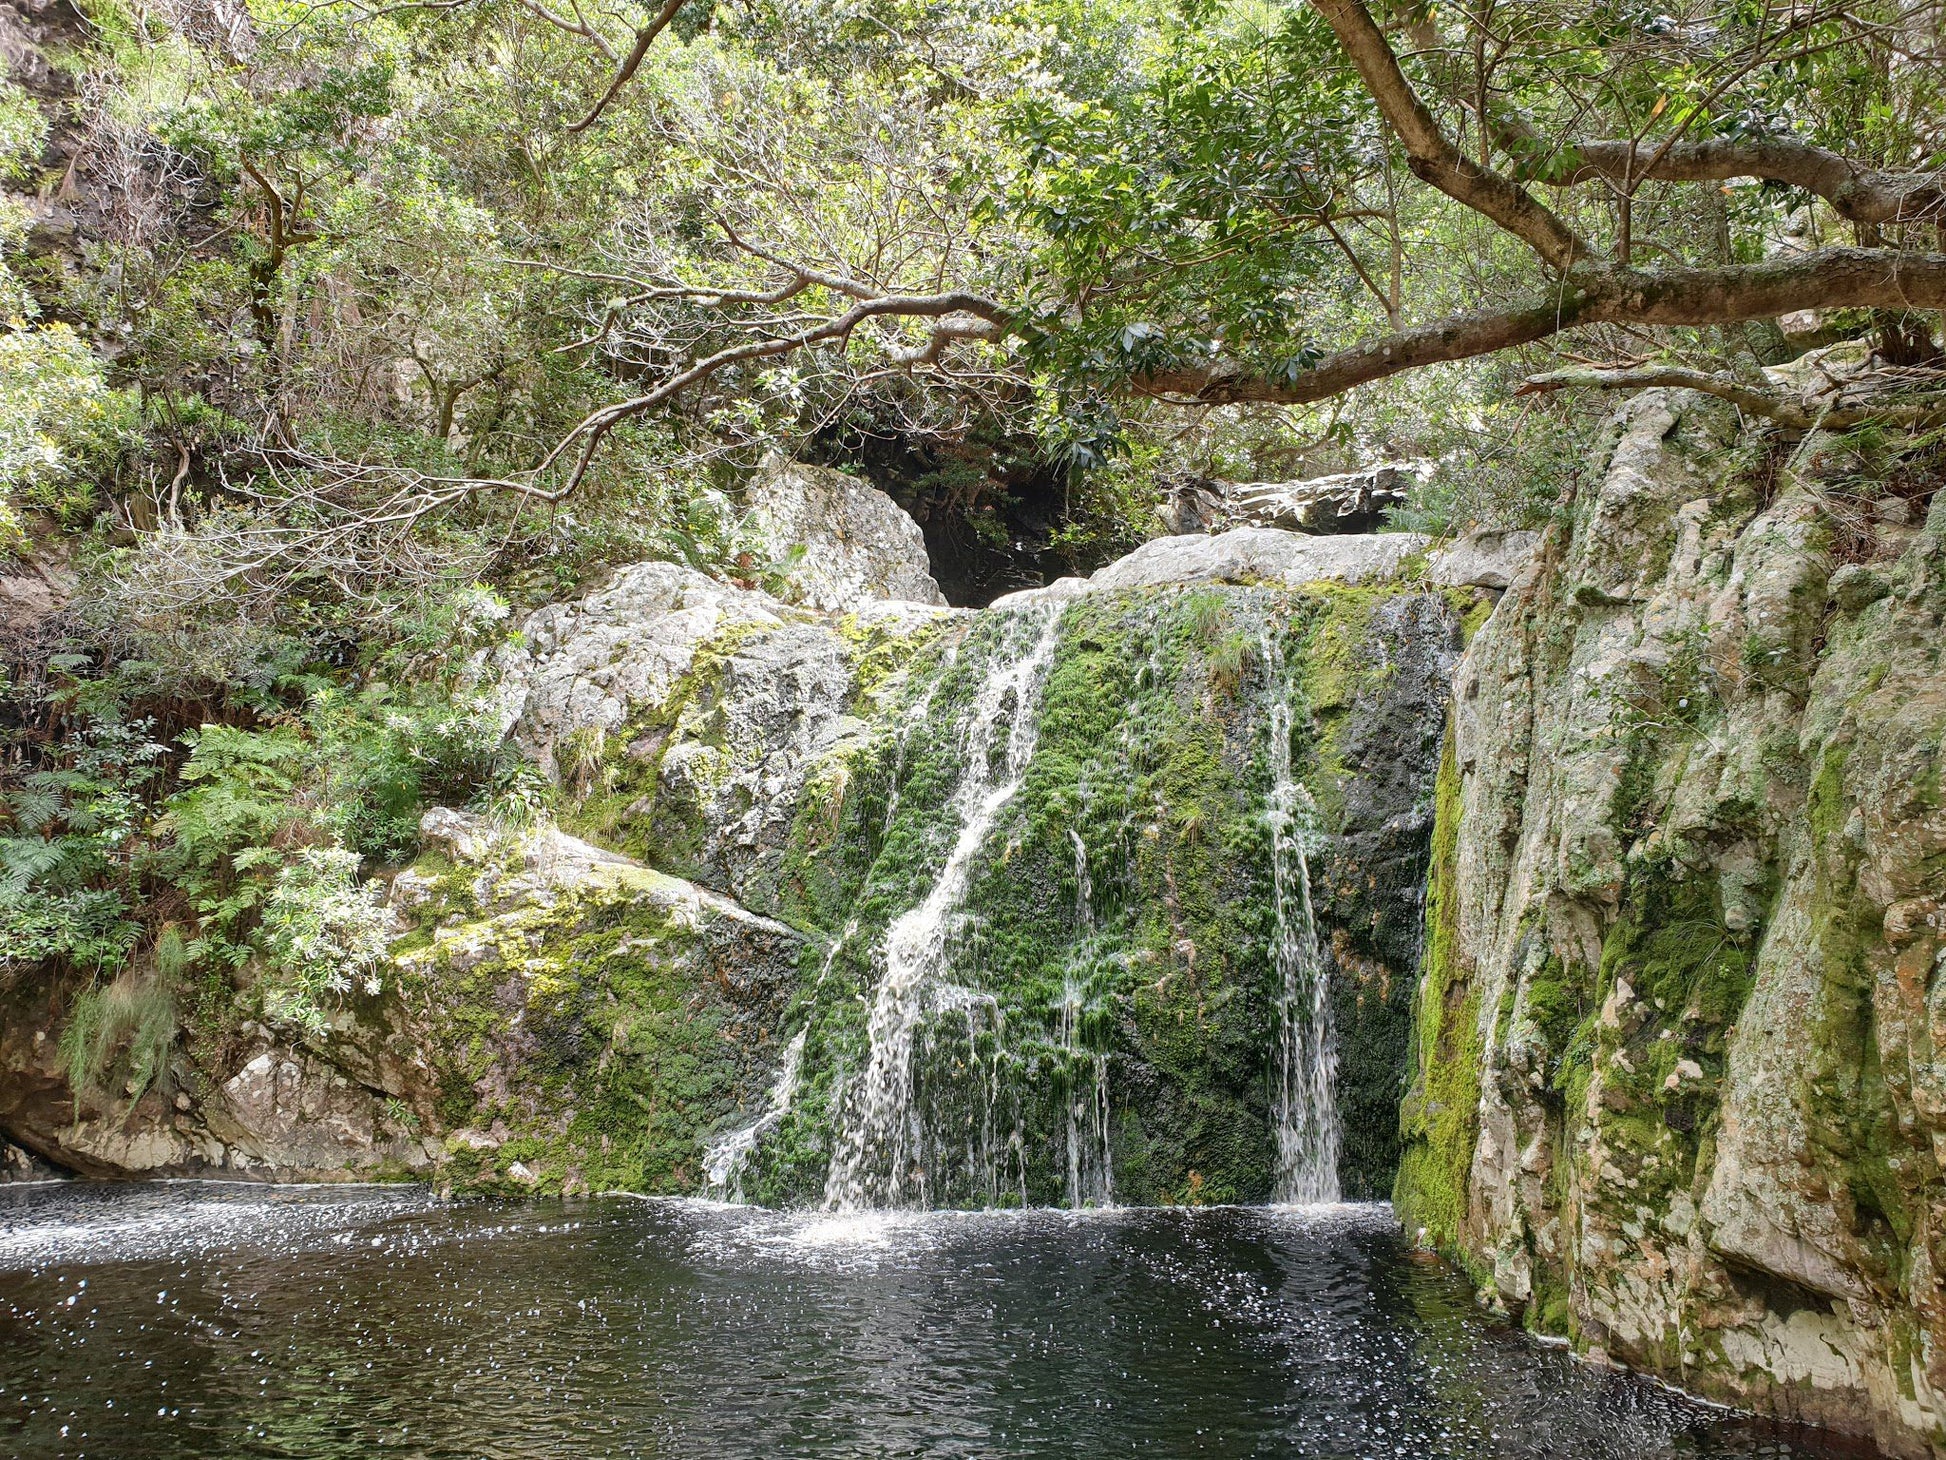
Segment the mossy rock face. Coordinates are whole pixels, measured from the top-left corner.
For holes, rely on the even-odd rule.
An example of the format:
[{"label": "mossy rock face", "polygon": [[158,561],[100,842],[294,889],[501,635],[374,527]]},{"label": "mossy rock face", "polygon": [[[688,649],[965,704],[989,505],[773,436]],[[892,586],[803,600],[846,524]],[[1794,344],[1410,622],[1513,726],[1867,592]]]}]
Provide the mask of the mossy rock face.
[{"label": "mossy rock face", "polygon": [[[1071,1127],[1089,1147],[1075,1163],[1112,1169],[1112,1198],[1123,1203],[1260,1200],[1270,1194],[1273,1145],[1268,1099],[1277,1024],[1270,952],[1274,921],[1268,824],[1270,699],[1291,703],[1294,764],[1318,810],[1311,859],[1316,908],[1333,986],[1345,1135],[1340,1178],[1348,1196],[1382,1195],[1391,1184],[1438,738],[1460,616],[1443,594],[1320,586],[1307,590],[1218,586],[1096,594],[1064,608],[1038,700],[1034,756],[976,855],[915,1043],[910,1080],[921,1127],[909,1189],[930,1205],[1057,1204],[1106,1196],[1100,1183],[1076,1192]],[[827,942],[808,955],[795,1021],[807,1025],[803,1080],[792,1112],[757,1151],[743,1189],[756,1200],[802,1203],[820,1196],[845,1093],[870,1055],[865,1016],[883,973],[887,928],[926,898],[960,830],[954,798],[967,772],[968,717],[987,676],[1023,652],[1024,618],[993,612],[951,648],[922,656],[872,726],[814,772],[792,829],[776,897],[786,916]]]},{"label": "mossy rock face", "polygon": [[[1648,392],[1619,413],[1606,472],[1550,529],[1535,573],[1514,586],[1455,675],[1453,738],[1438,802],[1425,960],[1396,1204],[1404,1222],[1461,1260],[1494,1300],[1537,1329],[1729,1400],[1872,1434],[1892,1453],[1939,1453],[1946,1445],[1946,1310],[1938,1301],[1942,1144],[1938,972],[1946,945],[1946,818],[1939,815],[1946,690],[1939,626],[1946,609],[1946,510],[1921,532],[1910,527],[1913,469],[1889,450],[1886,481],[1875,484],[1856,445],[1813,433],[1776,473],[1720,407],[1679,393]],[[1864,571],[1833,575],[1833,494],[1864,522],[1895,476],[1899,500],[1882,533],[1855,531],[1844,551],[1871,555],[1871,592],[1853,591]]]},{"label": "mossy rock face", "polygon": [[[1441,725],[1451,668],[1485,595],[1406,583],[1148,586],[970,614],[888,604],[813,616],[664,567],[630,572],[585,602],[538,615],[529,662],[508,671],[562,786],[561,825],[595,846],[552,832],[427,860],[400,879],[417,924],[399,943],[400,984],[433,1052],[447,1177],[473,1185],[704,1191],[709,1145],[755,1123],[761,1133],[728,1189],[772,1205],[820,1202],[847,1130],[855,1131],[891,934],[956,867],[911,1027],[909,1143],[845,1158],[879,1166],[877,1191],[928,1206],[1263,1201],[1273,1186],[1272,1086],[1282,1026],[1273,951],[1279,920],[1270,813],[1275,764],[1303,803],[1307,881],[1336,1037],[1343,1193],[1381,1197],[1393,1183]],[[788,1048],[800,1051],[788,1109],[772,1109],[770,1086]],[[967,841],[972,804],[1006,782],[984,834]],[[637,865],[600,864],[600,846]]]},{"label": "mossy rock face", "polygon": [[753,915],[687,882],[645,868],[607,864],[579,873],[570,884],[487,917],[438,926],[439,904],[426,907],[434,926],[396,961],[399,998],[419,1033],[437,1092],[431,1125],[444,1134],[443,1179],[476,1187],[579,1191],[611,1189],[680,1194],[697,1188],[703,1135],[759,1096],[774,1058],[780,1017],[793,989],[802,940],[788,928]]}]

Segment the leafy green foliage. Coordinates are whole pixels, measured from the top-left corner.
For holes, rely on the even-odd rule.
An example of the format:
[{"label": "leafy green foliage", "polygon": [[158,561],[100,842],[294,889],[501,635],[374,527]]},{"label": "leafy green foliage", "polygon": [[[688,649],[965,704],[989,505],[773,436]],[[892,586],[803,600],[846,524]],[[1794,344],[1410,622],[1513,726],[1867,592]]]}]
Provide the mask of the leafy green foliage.
[{"label": "leafy green foliage", "polygon": [[20,970],[47,960],[90,972],[115,969],[134,945],[140,930],[133,914],[138,896],[137,869],[146,818],[144,790],[156,780],[164,747],[148,739],[148,724],[106,721],[75,734],[61,753],[47,757],[9,790],[0,790],[0,811],[9,830],[0,833],[0,970]]},{"label": "leafy green foliage", "polygon": [[1340,214],[1365,212],[1354,195],[1388,164],[1376,121],[1336,56],[1329,30],[1310,10],[1292,6],[1265,29],[1250,20],[1182,27],[1161,60],[1121,93],[1090,100],[1025,95],[1008,122],[1026,157],[1016,201],[1046,237],[1038,260],[1059,292],[1041,307],[1051,324],[1070,299],[1086,300],[1079,329],[1070,322],[1031,337],[1036,354],[1105,383],[1207,362],[1221,352],[1251,360],[1271,371],[1304,369],[1317,357],[1318,313],[1291,307],[1294,297],[1338,294],[1345,260],[1333,235]]},{"label": "leafy green foliage", "polygon": [[340,848],[304,848],[295,860],[280,869],[263,911],[263,943],[274,972],[261,990],[266,1015],[315,1035],[323,1031],[328,1001],[359,986],[370,996],[380,990],[379,972],[393,928],[391,916],[376,890],[357,883],[358,855]]},{"label": "leafy green foliage", "polygon": [[[25,550],[22,513],[29,508],[45,509],[66,525],[79,525],[94,502],[94,488],[85,473],[111,465],[131,424],[128,399],[109,388],[102,364],[68,323],[32,324],[39,310],[5,262],[24,232],[24,217],[14,200],[0,196],[0,553]],[[7,124],[0,111],[0,130]]]}]

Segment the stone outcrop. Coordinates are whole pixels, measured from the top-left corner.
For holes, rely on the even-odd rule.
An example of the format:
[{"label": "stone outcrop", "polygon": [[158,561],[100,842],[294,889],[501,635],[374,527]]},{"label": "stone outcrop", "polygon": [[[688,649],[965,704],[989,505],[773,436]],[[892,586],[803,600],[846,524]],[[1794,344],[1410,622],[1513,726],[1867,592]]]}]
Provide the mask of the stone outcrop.
[{"label": "stone outcrop", "polygon": [[719,893],[548,828],[506,832],[463,812],[429,812],[426,839],[440,849],[394,879],[393,897],[414,922],[395,952],[393,1019],[425,1061],[429,1094],[421,1114],[438,1180],[490,1187],[548,1186],[561,1190],[693,1190],[699,1182],[700,1137],[759,1094],[806,940],[791,928],[751,912]]},{"label": "stone outcrop", "polygon": [[892,599],[943,607],[945,600],[932,574],[920,526],[883,492],[846,472],[796,463],[774,462],[759,476],[748,494],[751,518],[760,556],[782,570],[782,598],[812,609],[841,612],[870,599]]},{"label": "stone outcrop", "polygon": [[1409,557],[1426,552],[1427,539],[1417,534],[1379,534],[1313,537],[1272,527],[1240,527],[1215,536],[1192,536],[1155,539],[1095,574],[1089,581],[1092,591],[1112,591],[1182,583],[1258,581],[1294,585],[1315,581],[1355,583],[1396,578]]},{"label": "stone outcrop", "polygon": [[1071,578],[997,598],[992,607],[1003,608],[1036,602],[1065,601],[1100,593],[1206,584],[1301,586],[1311,583],[1400,586],[1420,582],[1440,587],[1504,590],[1536,550],[1540,536],[1534,532],[1487,530],[1442,543],[1417,533],[1357,534],[1318,537],[1272,527],[1240,527],[1214,535],[1194,533],[1153,539],[1086,579]]},{"label": "stone outcrop", "polygon": [[497,689],[517,742],[571,789],[580,803],[569,819],[598,838],[645,855],[653,848],[659,866],[704,880],[755,906],[768,906],[782,848],[812,769],[844,743],[866,733],[866,718],[884,682],[941,633],[960,632],[971,615],[939,606],[866,598],[846,613],[815,613],[670,563],[648,563],[623,569],[607,587],[581,600],[542,609],[524,625],[522,649],[501,654]]},{"label": "stone outcrop", "polygon": [[57,996],[31,1000],[17,992],[0,1014],[0,1124],[15,1143],[62,1170],[90,1176],[177,1176],[218,1174],[249,1179],[331,1181],[430,1171],[436,1153],[422,1140],[412,1106],[428,1097],[427,1070],[394,1008],[363,1003],[338,1011],[327,1034],[314,1045],[296,1045],[253,1023],[241,1028],[212,1067],[181,1065],[131,1105],[124,1090],[72,1091],[58,1045],[67,1010]]},{"label": "stone outcrop", "polygon": [[1379,464],[1352,471],[1290,481],[1239,482],[1197,477],[1171,483],[1156,510],[1157,520],[1169,535],[1212,533],[1242,527],[1268,527],[1315,535],[1363,535],[1380,531],[1390,510],[1404,506],[1416,481],[1430,469],[1427,463]]},{"label": "stone outcrop", "polygon": [[1765,465],[1716,404],[1654,390],[1617,416],[1601,481],[1521,572],[1461,663],[1439,805],[1426,960],[1397,1207],[1408,1228],[1464,1258],[1491,1297],[1579,1347],[1746,1406],[1876,1435],[1893,1453],[1922,1455],[1946,1448],[1946,1186],[1946,978],[1946,807],[1940,758],[1946,723],[1940,628],[1946,617],[1946,508],[1924,509],[1939,469],[1923,460],[1874,480],[1843,442],[1815,433]]},{"label": "stone outcrop", "polygon": [[1290,529],[1309,534],[1371,534],[1383,525],[1388,510],[1404,505],[1418,474],[1414,467],[1380,463],[1360,470],[1288,482],[1216,483],[1230,523]]}]

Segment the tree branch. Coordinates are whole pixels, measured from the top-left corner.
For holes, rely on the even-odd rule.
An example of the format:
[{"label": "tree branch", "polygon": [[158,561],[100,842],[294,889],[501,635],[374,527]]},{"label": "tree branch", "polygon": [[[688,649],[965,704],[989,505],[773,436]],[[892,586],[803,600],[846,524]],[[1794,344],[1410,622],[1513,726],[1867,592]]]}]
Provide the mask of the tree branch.
[{"label": "tree branch", "polygon": [[1556,295],[1496,311],[1472,314],[1388,335],[1336,353],[1305,370],[1276,377],[1219,366],[1158,372],[1134,382],[1145,393],[1216,403],[1255,402],[1301,404],[1329,398],[1353,387],[1429,365],[1454,362],[1545,339],[1571,327],[1584,324],[1675,325],[1727,324],[1809,309],[1844,308],[1938,309],[1946,305],[1946,256],[1835,248],[1748,265],[1649,273],[1612,266],[1584,266],[1571,272]]},{"label": "tree branch", "polygon": [[1932,221],[1946,217],[1946,172],[1886,173],[1866,168],[1839,153],[1787,138],[1677,142],[1645,158],[1639,154],[1630,173],[1629,145],[1626,141],[1594,140],[1564,143],[1558,152],[1560,167],[1545,178],[1548,185],[1564,188],[1596,180],[1628,181],[1700,182],[1752,178],[1789,184],[1823,198],[1842,216],[1855,223],[1878,225]]},{"label": "tree branch", "polygon": [[686,0],[666,0],[661,9],[649,23],[636,32],[635,43],[604,93],[585,116],[567,128],[569,133],[580,133],[591,127],[635,75],[654,41],[681,9]]},{"label": "tree branch", "polygon": [[1869,421],[1890,426],[1924,427],[1946,422],[1946,404],[1855,406],[1815,406],[1760,391],[1728,376],[1677,366],[1650,366],[1626,368],[1576,368],[1545,373],[1528,378],[1513,393],[1519,397],[1576,388],[1630,390],[1658,387],[1688,389],[1723,399],[1746,413],[1795,430],[1846,430]]},{"label": "tree branch", "polygon": [[1446,136],[1404,74],[1387,40],[1361,0],[1311,0],[1312,6],[1332,28],[1372,97],[1407,151],[1409,167],[1416,176],[1528,243],[1545,262],[1562,271],[1598,257],[1598,252],[1547,207],[1511,179],[1463,155]]},{"label": "tree branch", "polygon": [[[959,290],[929,295],[887,295],[859,301],[845,313],[794,334],[751,341],[716,352],[675,375],[645,394],[613,403],[590,413],[553,447],[530,475],[536,480],[562,461],[578,440],[581,444],[563,484],[552,489],[526,488],[524,493],[550,501],[560,500],[578,487],[602,439],[620,423],[646,413],[729,366],[782,356],[810,346],[849,337],[858,326],[878,317],[938,318],[941,322],[926,345],[916,352],[894,352],[901,363],[931,363],[945,344],[956,338],[999,338],[1011,321],[1011,313],[993,300]],[[954,321],[952,316],[969,316],[972,320]]]}]

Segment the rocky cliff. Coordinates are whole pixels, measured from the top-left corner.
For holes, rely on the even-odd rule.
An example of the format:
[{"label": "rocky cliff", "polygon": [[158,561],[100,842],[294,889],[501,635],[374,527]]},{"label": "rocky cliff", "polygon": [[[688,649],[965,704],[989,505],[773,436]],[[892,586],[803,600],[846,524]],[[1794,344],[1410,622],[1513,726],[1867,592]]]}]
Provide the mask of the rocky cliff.
[{"label": "rocky cliff", "polygon": [[1797,442],[1740,433],[1723,408],[1680,393],[1648,392],[1618,415],[1599,484],[1564,513],[1461,662],[1439,788],[1425,968],[1416,1015],[1416,1078],[1403,1110],[1406,1151],[1395,1200],[1406,1227],[1465,1259],[1489,1297],[1582,1348],[1742,1405],[1873,1434],[1897,1453],[1938,1453],[1946,1441],[1946,1191],[1939,1172],[1946,1155],[1946,809],[1942,809],[1946,508],[1926,506],[1941,471],[1936,448],[1814,433]]},{"label": "rocky cliff", "polygon": [[[1346,1195],[1382,1195],[1392,1178],[1440,736],[1453,663],[1524,545],[1485,540],[1439,555],[1410,535],[1316,539],[1266,529],[1159,541],[1109,569],[973,613],[877,595],[929,581],[912,536],[852,531],[885,502],[841,514],[850,540],[799,556],[779,597],[664,563],[637,564],[581,598],[544,608],[472,676],[516,747],[556,783],[553,822],[500,827],[459,809],[428,813],[418,860],[382,879],[395,937],[383,975],[346,992],[321,1030],[246,1021],[177,1045],[168,1079],[75,1093],[59,1045],[71,990],[34,981],[11,989],[0,1040],[0,1131],[67,1168],[97,1174],[221,1171],[259,1176],[417,1175],[469,1187],[717,1192],[773,1202],[972,1204],[1262,1200],[1277,1191],[1300,1117]],[[1299,1111],[1298,1039],[1311,1077],[1338,1071],[1331,1110]]]}]

